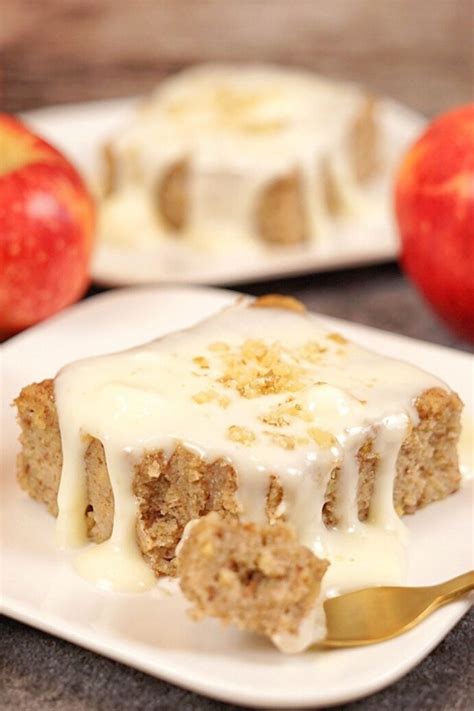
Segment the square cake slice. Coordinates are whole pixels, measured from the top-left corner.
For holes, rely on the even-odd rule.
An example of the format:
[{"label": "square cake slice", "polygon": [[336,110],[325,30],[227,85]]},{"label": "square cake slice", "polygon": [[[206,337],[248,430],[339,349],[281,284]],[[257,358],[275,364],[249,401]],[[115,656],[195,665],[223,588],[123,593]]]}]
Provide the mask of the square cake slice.
[{"label": "square cake slice", "polygon": [[[117,589],[140,590],[152,585],[154,575],[177,575],[176,549],[188,523],[216,511],[220,524],[245,540],[267,540],[268,526],[274,526],[275,541],[296,536],[290,546],[304,546],[313,556],[325,590],[400,581],[402,573],[398,544],[404,538],[400,517],[457,490],[460,480],[457,452],[462,404],[457,395],[436,378],[407,363],[377,355],[327,329],[299,303],[287,297],[271,296],[243,300],[193,327],[122,353],[86,359],[65,367],[54,379],[24,387],[16,401],[21,432],[17,479],[31,496],[45,503],[57,519],[59,541],[66,545],[96,542],[81,553],[76,566],[85,577]],[[259,528],[231,528],[238,523]],[[323,578],[324,559],[331,564]]]}]

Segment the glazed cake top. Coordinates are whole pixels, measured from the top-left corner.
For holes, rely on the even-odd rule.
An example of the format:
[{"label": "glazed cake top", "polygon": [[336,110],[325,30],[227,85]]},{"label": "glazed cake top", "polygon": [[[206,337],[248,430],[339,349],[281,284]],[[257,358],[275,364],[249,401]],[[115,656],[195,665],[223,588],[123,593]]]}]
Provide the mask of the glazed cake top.
[{"label": "glazed cake top", "polygon": [[65,367],[56,378],[57,403],[61,411],[65,400],[76,403],[60,429],[69,428],[73,419],[82,431],[107,442],[115,441],[130,452],[148,449],[157,436],[165,450],[170,453],[179,440],[208,458],[229,457],[240,471],[252,460],[257,468],[283,476],[289,467],[309,465],[314,453],[329,452],[331,457],[346,443],[348,432],[357,427],[365,431],[382,423],[385,417],[398,415],[403,419],[417,420],[414,399],[424,390],[440,384],[438,380],[411,365],[380,356],[346,340],[341,334],[330,332],[300,306],[289,308],[264,307],[265,300],[253,304],[243,299],[233,306],[187,330],[166,336],[143,346],[122,353],[84,360]]}]

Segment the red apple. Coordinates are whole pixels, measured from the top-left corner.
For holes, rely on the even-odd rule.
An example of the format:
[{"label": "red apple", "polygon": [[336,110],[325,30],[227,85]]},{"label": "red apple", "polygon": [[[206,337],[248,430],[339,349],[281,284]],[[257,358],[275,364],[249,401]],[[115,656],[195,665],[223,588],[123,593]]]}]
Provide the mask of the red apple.
[{"label": "red apple", "polygon": [[93,201],[77,171],[56,149],[30,131],[23,123],[8,115],[0,113],[0,332],[9,333],[18,331],[49,316],[79,298],[87,287],[95,217]]},{"label": "red apple", "polygon": [[446,113],[434,121],[406,155],[399,170],[396,182],[395,205],[402,245],[402,265],[427,300],[442,319],[456,332],[464,338],[474,341],[474,103]]}]

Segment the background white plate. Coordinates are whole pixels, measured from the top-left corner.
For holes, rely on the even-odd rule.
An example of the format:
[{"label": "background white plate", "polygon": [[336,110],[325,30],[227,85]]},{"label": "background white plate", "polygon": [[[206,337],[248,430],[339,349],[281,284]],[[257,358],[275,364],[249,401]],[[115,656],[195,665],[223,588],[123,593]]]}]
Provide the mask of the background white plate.
[{"label": "background white plate", "polygon": [[[285,707],[324,706],[348,701],[383,688],[407,672],[437,644],[468,609],[468,600],[458,601],[442,609],[407,634],[385,643],[358,649],[307,653],[296,656],[282,656],[265,640],[221,627],[216,621],[190,622],[185,613],[186,603],[179,593],[170,593],[166,582],[147,593],[134,595],[103,592],[86,583],[73,571],[69,557],[54,547],[54,521],[41,505],[30,500],[17,486],[14,475],[17,430],[10,402],[24,384],[54,375],[57,369],[72,359],[128,347],[174,329],[187,326],[233,300],[233,293],[208,289],[152,288],[110,292],[90,299],[11,340],[2,347],[1,471],[2,475],[1,517],[2,535],[2,600],[4,613],[90,649],[190,689],[226,701],[262,707]],[[431,584],[461,573],[472,567],[472,487],[467,482],[457,494],[405,519],[411,534],[409,554],[409,584]],[[325,317],[323,321],[350,337],[380,352],[409,360],[445,379],[464,398],[468,412],[472,414],[473,374],[471,357],[465,354]]]},{"label": "background white plate", "polygon": [[[306,246],[275,250],[262,249],[223,252],[218,254],[207,253],[176,241],[168,244],[160,243],[156,249],[121,249],[108,243],[98,243],[92,269],[94,280],[105,285],[115,286],[157,282],[172,282],[206,284],[231,284],[363,265],[392,260],[397,257],[398,247],[396,229],[390,207],[387,211],[355,220],[347,220],[334,227],[332,237],[324,244],[311,243]],[[99,169],[99,147],[133,116],[136,99],[123,99],[48,108],[27,113],[23,116],[33,128],[63,151],[87,177],[97,176]],[[390,154],[390,162],[397,163],[404,150],[420,134],[425,120],[418,114],[396,102],[385,100],[381,104],[381,121],[384,143]]]}]

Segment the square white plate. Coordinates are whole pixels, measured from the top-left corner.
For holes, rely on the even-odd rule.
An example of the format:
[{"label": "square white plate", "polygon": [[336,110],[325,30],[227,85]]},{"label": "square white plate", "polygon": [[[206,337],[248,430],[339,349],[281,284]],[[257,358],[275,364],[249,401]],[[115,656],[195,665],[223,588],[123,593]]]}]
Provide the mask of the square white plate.
[{"label": "square white plate", "polygon": [[[356,218],[348,218],[334,224],[331,235],[324,243],[311,242],[306,245],[280,249],[246,248],[210,253],[192,247],[179,240],[159,244],[155,247],[125,249],[106,242],[98,243],[92,267],[93,278],[98,282],[112,286],[122,286],[161,282],[205,284],[234,284],[257,280],[366,265],[395,259],[398,253],[398,239],[390,202],[392,171],[408,146],[420,134],[425,122],[422,116],[404,106],[390,100],[382,100],[380,104],[382,139],[389,168],[381,181],[380,202],[383,206],[376,212]],[[26,113],[23,118],[38,132],[53,143],[69,157],[87,178],[95,184],[99,170],[100,149],[106,139],[115,134],[134,116],[136,99],[121,99],[46,108]]]},{"label": "square white plate", "polygon": [[[7,615],[186,688],[230,702],[262,707],[314,707],[346,702],[383,688],[410,670],[446,635],[470,606],[466,599],[442,608],[409,633],[388,642],[359,649],[311,652],[295,656],[282,655],[263,639],[221,627],[217,621],[192,622],[185,614],[187,604],[168,582],[160,582],[151,592],[135,595],[103,592],[84,582],[74,571],[69,557],[54,547],[54,520],[41,505],[32,501],[20,490],[15,480],[15,456],[18,449],[16,426],[11,401],[23,385],[54,375],[58,368],[74,359],[124,348],[191,324],[233,300],[232,292],[191,288],[149,288],[111,292],[89,299],[6,343],[2,348],[1,470],[2,474],[1,520],[4,549],[2,553],[2,606]],[[466,483],[458,493],[406,519],[411,536],[408,583],[431,584],[459,574],[472,567],[472,487]],[[465,354],[325,317],[324,321],[352,338],[382,353],[403,358],[434,372],[460,393],[472,414],[473,373],[471,356]]]}]

